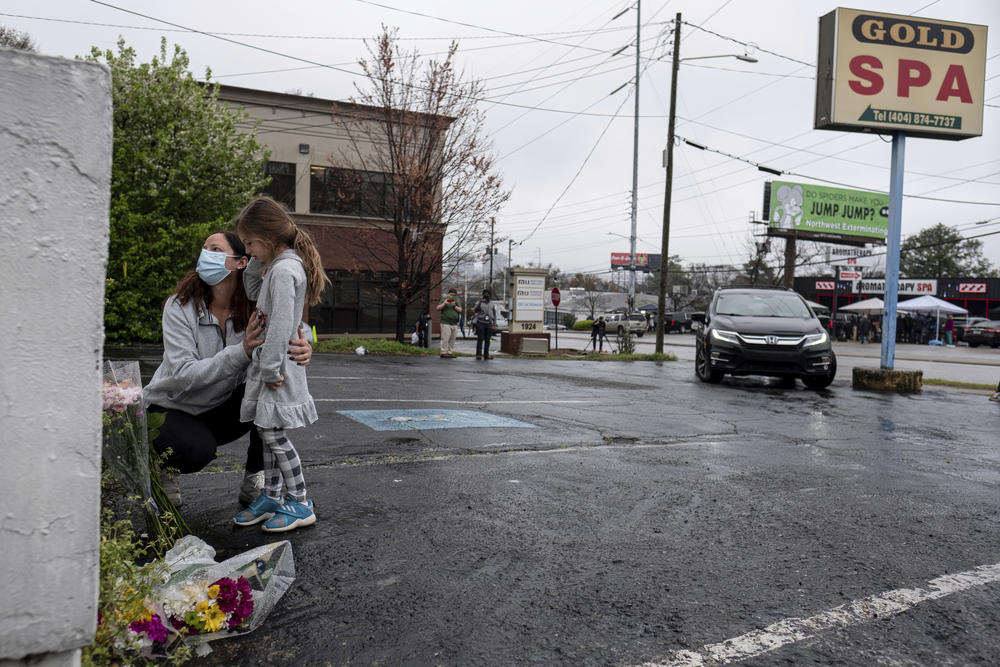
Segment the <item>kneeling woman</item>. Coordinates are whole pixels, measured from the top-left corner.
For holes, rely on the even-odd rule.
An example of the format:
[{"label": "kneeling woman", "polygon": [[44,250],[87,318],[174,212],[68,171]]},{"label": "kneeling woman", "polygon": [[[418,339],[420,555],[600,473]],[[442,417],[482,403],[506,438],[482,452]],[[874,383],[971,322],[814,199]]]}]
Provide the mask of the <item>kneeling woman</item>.
[{"label": "kneeling woman", "polygon": [[[247,504],[257,497],[264,484],[262,442],[250,423],[240,421],[240,407],[245,389],[245,373],[250,363],[253,349],[264,341],[256,339],[262,329],[245,290],[241,275],[250,261],[243,244],[235,232],[214,233],[206,239],[195,270],[182,278],[165,304],[162,318],[163,360],[145,389],[145,397],[150,411],[166,413],[165,421],[152,445],[160,453],[171,450],[165,464],[184,473],[198,472],[215,459],[218,447],[250,433],[250,443],[245,464],[246,474],[239,493],[240,503]],[[299,338],[290,341],[289,357],[301,365],[307,364],[313,351],[299,329]],[[180,500],[175,491],[173,501]]]}]

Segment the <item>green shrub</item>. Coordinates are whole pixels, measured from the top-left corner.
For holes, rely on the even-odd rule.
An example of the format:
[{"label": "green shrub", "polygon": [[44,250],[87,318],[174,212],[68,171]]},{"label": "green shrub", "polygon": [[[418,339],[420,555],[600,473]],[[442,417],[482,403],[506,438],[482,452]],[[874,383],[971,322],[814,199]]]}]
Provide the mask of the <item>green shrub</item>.
[{"label": "green shrub", "polygon": [[572,326],[573,331],[589,331],[593,324],[593,320],[583,319],[585,320],[577,320]]},{"label": "green shrub", "polygon": [[568,328],[572,329],[576,321],[576,316],[572,313],[565,313],[562,317],[562,324]]}]

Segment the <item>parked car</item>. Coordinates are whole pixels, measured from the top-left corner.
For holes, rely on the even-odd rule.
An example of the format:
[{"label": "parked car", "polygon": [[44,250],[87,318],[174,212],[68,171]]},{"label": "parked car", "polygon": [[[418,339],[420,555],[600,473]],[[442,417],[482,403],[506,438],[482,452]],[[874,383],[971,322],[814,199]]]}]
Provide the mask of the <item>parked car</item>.
[{"label": "parked car", "polygon": [[677,332],[684,333],[692,330],[692,317],[690,312],[681,312],[665,312],[664,327],[664,333]]},{"label": "parked car", "polygon": [[624,313],[609,313],[604,315],[606,326],[606,333],[609,335],[623,335],[627,326],[630,332],[638,337],[642,337],[647,329],[647,322],[645,316],[638,312],[634,312],[629,316]]},{"label": "parked car", "polygon": [[964,341],[967,330],[972,327],[983,323],[989,321],[988,318],[982,317],[969,317],[963,322],[956,321],[955,332],[956,341]]},{"label": "parked car", "polygon": [[974,348],[983,345],[988,345],[992,348],[997,348],[1000,344],[1000,320],[988,320],[971,325],[967,328],[964,335],[965,339],[969,346]]},{"label": "parked car", "polygon": [[802,297],[793,291],[776,288],[720,288],[715,292],[707,312],[694,314],[695,321],[702,321],[706,327],[696,333],[696,349],[695,370],[699,380],[718,384],[726,373],[736,376],[762,375],[802,380],[810,389],[826,388],[836,376],[836,360],[829,333]]}]

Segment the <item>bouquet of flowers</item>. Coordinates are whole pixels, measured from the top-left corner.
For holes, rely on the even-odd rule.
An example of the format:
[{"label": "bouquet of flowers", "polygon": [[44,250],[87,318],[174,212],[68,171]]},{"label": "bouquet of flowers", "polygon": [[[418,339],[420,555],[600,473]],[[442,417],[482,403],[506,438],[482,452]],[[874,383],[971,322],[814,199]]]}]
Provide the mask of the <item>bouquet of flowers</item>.
[{"label": "bouquet of flowers", "polygon": [[152,498],[146,413],[143,406],[141,380],[138,362],[106,361],[104,365],[103,402],[103,435],[102,458],[105,466],[128,493],[138,495],[144,505],[151,504],[153,511],[159,511]]},{"label": "bouquet of flowers", "polygon": [[[99,624],[115,636],[115,647],[121,655],[163,656],[175,650],[175,641],[187,646],[201,647],[214,639],[245,634],[259,627],[292,582],[295,576],[291,545],[286,541],[265,545],[240,554],[220,563],[214,560],[215,550],[199,538],[189,535],[178,540],[162,559],[144,567],[145,576],[158,579],[131,610],[125,605],[102,617]],[[206,646],[198,649],[202,655],[210,651]]]},{"label": "bouquet of flowers", "polygon": [[[147,414],[144,406],[139,363],[135,361],[106,361],[104,365],[103,400],[103,435],[102,458],[105,467],[128,495],[138,496],[145,511],[148,531],[154,536],[177,537],[190,531],[173,504],[166,495],[160,483],[155,454],[149,446],[150,439],[155,437],[156,430],[163,422],[163,414]],[[171,521],[165,521],[166,515],[170,515]]]}]

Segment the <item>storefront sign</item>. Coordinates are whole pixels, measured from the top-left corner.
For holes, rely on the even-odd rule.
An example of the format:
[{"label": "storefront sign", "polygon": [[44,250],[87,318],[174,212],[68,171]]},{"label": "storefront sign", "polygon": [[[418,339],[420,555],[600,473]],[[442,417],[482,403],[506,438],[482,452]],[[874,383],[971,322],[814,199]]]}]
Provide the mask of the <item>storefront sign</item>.
[{"label": "storefront sign", "polygon": [[[901,279],[898,283],[898,295],[935,295],[937,292],[937,279]],[[858,292],[865,294],[884,294],[885,290],[885,283],[884,279],[869,279],[860,281]]]},{"label": "storefront sign", "polygon": [[[540,276],[524,275],[514,272],[513,279],[513,294],[514,298],[513,309],[513,319],[519,324],[533,322],[542,323],[544,311],[545,279],[544,275]],[[542,329],[539,323],[538,330]]]},{"label": "storefront sign", "polygon": [[871,267],[877,266],[879,262],[879,258],[875,256],[873,248],[855,247],[836,247],[828,249],[828,262],[834,266],[842,266],[850,268]]},{"label": "storefront sign", "polygon": [[843,8],[838,8],[820,18],[819,49],[814,127],[818,129],[876,132],[902,131],[909,135],[931,138],[962,139],[982,135],[987,37],[986,26]]},{"label": "storefront sign", "polygon": [[986,294],[986,283],[960,283],[958,289],[958,293]]}]

